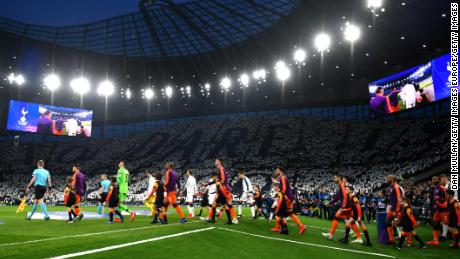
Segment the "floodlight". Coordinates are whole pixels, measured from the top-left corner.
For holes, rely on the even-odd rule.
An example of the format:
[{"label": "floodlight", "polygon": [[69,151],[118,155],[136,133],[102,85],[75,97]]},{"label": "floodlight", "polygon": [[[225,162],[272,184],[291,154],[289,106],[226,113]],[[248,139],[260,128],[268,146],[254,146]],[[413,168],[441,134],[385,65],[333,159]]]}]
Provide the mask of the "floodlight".
[{"label": "floodlight", "polygon": [[173,91],[172,87],[168,86],[165,88],[165,93],[168,98],[171,98],[172,97]]},{"label": "floodlight", "polygon": [[152,99],[154,96],[154,91],[150,88],[149,88],[145,90],[144,93],[145,98],[148,100]]},{"label": "floodlight", "polygon": [[89,92],[90,88],[90,84],[88,80],[86,78],[82,77],[72,80],[70,84],[72,89],[77,93],[81,95],[83,95]]},{"label": "floodlight", "polygon": [[344,33],[345,40],[349,41],[350,42],[354,42],[359,39],[359,38],[361,34],[360,28],[352,24],[347,24],[345,28]]},{"label": "floodlight", "polygon": [[108,96],[112,95],[114,91],[114,87],[113,83],[107,80],[102,82],[101,82],[98,87],[97,91],[98,95],[105,96],[107,97]]},{"label": "floodlight", "polygon": [[245,73],[241,75],[239,79],[239,80],[241,84],[242,85],[246,87],[250,86],[249,85],[250,79],[250,77]]},{"label": "floodlight", "polygon": [[59,77],[55,74],[49,74],[44,78],[43,82],[46,88],[50,90],[50,91],[54,91],[57,89],[61,86],[61,81]]},{"label": "floodlight", "polygon": [[230,88],[232,83],[231,81],[232,80],[227,77],[225,77],[221,80],[220,85],[225,91],[229,91]]},{"label": "floodlight", "polygon": [[294,53],[294,61],[296,61],[296,63],[301,63],[305,61],[306,57],[306,52],[302,49],[297,49]]},{"label": "floodlight", "polygon": [[331,40],[330,36],[324,33],[321,33],[317,35],[315,39],[314,44],[316,48],[319,52],[322,52],[328,49],[329,48],[331,44]]}]

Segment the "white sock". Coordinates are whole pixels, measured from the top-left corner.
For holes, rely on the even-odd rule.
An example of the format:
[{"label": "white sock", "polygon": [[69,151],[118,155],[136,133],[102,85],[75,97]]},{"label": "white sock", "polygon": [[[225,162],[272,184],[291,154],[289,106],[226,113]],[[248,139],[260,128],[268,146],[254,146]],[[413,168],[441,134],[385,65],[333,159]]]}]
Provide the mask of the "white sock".
[{"label": "white sock", "polygon": [[252,206],[250,208],[252,217],[255,217],[255,212],[256,214],[255,208],[256,207]]},{"label": "white sock", "polygon": [[193,207],[189,205],[188,207],[187,205],[189,213],[190,214],[193,216],[194,216],[194,208]]},{"label": "white sock", "polygon": [[243,207],[241,204],[238,206],[238,215],[242,215],[242,211]]},{"label": "white sock", "polygon": [[448,228],[449,230],[448,225],[442,224],[442,228],[443,232],[442,230],[442,236],[445,237],[447,236],[448,230]]},{"label": "white sock", "polygon": [[274,213],[272,212],[271,211],[269,218],[270,221],[273,220]]}]

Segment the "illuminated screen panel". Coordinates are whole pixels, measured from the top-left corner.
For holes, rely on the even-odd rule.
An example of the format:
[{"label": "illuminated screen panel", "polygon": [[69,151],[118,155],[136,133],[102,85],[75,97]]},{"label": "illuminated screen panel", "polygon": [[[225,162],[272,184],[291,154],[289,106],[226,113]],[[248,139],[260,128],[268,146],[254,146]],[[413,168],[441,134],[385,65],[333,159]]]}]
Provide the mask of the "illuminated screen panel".
[{"label": "illuminated screen panel", "polygon": [[370,83],[369,88],[371,110],[374,117],[382,117],[388,114],[397,112],[425,105],[435,101],[450,97],[451,80],[450,61],[450,53],[426,63]]},{"label": "illuminated screen panel", "polygon": [[93,111],[80,109],[60,107],[12,100],[10,102],[7,125],[7,130],[15,131],[28,132],[51,135],[90,137],[91,135],[92,121]]}]

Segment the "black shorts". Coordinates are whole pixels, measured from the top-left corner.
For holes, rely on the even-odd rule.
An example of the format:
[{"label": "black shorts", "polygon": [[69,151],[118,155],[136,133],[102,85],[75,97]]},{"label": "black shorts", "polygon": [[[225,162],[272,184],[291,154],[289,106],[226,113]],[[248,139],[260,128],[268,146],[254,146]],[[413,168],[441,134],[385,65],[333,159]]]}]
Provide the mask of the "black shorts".
[{"label": "black shorts", "polygon": [[220,195],[219,193],[217,200],[216,201],[217,205],[227,205],[227,199],[224,195]]},{"label": "black shorts", "polygon": [[280,208],[276,214],[276,216],[281,217],[287,217],[289,214],[287,210],[288,209],[282,208]]},{"label": "black shorts", "polygon": [[119,203],[119,199],[118,197],[114,198],[116,197],[111,197],[109,201],[109,206],[110,208],[114,208],[118,207]]},{"label": "black shorts", "polygon": [[106,200],[108,193],[107,192],[103,192],[102,194],[101,192],[101,196],[99,200],[100,203],[104,203]]},{"label": "black shorts", "polygon": [[209,201],[207,197],[203,197],[201,201],[201,207],[207,207],[209,205]]},{"label": "black shorts", "polygon": [[75,195],[70,195],[65,206],[68,208],[73,207],[71,206],[75,205],[76,199]]},{"label": "black shorts", "polygon": [[262,208],[263,207],[263,203],[262,200],[256,200],[255,202],[255,206],[259,208]]},{"label": "black shorts", "polygon": [[46,192],[46,188],[47,187],[38,185],[34,187],[34,192],[35,198],[36,200],[43,199]]},{"label": "black shorts", "polygon": [[158,197],[155,201],[155,205],[157,209],[158,207],[158,209],[162,207],[166,207],[165,204],[164,199],[162,198],[158,199]]},{"label": "black shorts", "polygon": [[414,231],[414,227],[413,224],[402,224],[403,233],[404,232],[410,232]]}]

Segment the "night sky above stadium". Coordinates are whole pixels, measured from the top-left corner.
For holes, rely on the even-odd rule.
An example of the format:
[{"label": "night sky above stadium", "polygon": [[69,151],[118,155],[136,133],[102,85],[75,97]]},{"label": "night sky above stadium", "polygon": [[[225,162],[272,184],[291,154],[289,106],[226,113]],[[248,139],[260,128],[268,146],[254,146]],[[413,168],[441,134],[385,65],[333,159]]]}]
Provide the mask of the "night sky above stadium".
[{"label": "night sky above stadium", "polygon": [[[0,10],[0,16],[31,24],[54,26],[63,26],[88,23],[116,16],[138,11],[138,6],[139,0],[68,0],[64,1],[60,0],[15,0],[13,1],[3,1]],[[174,0],[175,3],[186,2],[190,0]]]}]

